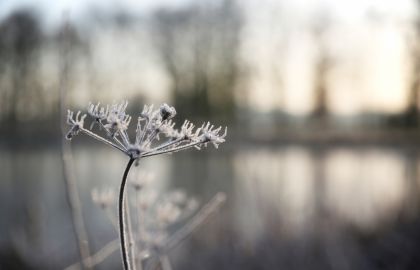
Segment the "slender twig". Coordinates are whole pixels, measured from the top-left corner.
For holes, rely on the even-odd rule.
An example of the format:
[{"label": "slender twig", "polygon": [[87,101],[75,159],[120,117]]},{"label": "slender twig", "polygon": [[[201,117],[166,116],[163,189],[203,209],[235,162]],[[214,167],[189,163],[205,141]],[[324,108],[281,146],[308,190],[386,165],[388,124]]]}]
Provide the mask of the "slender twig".
[{"label": "slender twig", "polygon": [[185,239],[189,236],[201,225],[208,220],[210,216],[219,210],[226,200],[226,196],[223,192],[219,192],[204,206],[201,209],[191,220],[180,229],[173,234],[166,242],[158,253],[159,255],[159,260],[154,263],[152,269],[160,265],[165,270],[164,267],[168,268],[169,259],[167,255],[174,248]]},{"label": "slender twig", "polygon": [[[195,216],[191,221],[186,224],[180,229],[174,233],[172,237],[169,238],[163,248],[159,253],[159,261],[155,262],[155,267],[163,263],[162,259],[166,260],[170,259],[168,257],[162,258],[165,256],[183,240],[189,236],[196,229],[201,225],[213,214],[218,211],[225,201],[226,197],[224,193],[217,193]],[[97,252],[91,256],[86,258],[82,261],[87,267],[92,267],[100,263],[108,256],[118,249],[117,239],[110,242],[105,246]],[[80,269],[81,264],[82,263],[78,262],[66,268],[65,270],[73,270]],[[139,266],[142,270],[142,264],[143,260],[141,257],[139,260]],[[137,235],[136,240],[141,239],[141,235]]]},{"label": "slender twig", "polygon": [[186,238],[193,232],[202,224],[213,214],[218,211],[225,201],[226,200],[226,196],[223,192],[219,192],[204,206],[202,208],[191,220],[180,229],[173,234],[166,242],[163,249],[163,254],[165,254],[175,247]]},{"label": "slender twig", "polygon": [[163,246],[158,252],[158,260],[152,263],[151,269],[154,269],[160,265],[163,270],[168,269],[168,262],[170,268],[170,262],[167,254],[185,239],[189,236],[201,225],[206,222],[211,215],[218,211],[223,204],[226,200],[226,196],[223,192],[219,192],[204,206],[201,209],[190,221],[177,231],[168,239],[166,241]]},{"label": "slender twig", "polygon": [[162,270],[172,270],[172,267],[168,256],[167,255],[163,255],[159,257],[160,262]]},{"label": "slender twig", "polygon": [[[83,264],[91,268],[100,263],[117,250],[118,250],[119,245],[119,241],[120,240],[116,239],[108,243],[102,248],[97,252],[91,256],[86,258],[82,261]],[[72,265],[71,265],[64,269],[65,270],[79,270],[81,266],[81,264],[82,263],[78,262]]]},{"label": "slender twig", "polygon": [[[76,178],[73,171],[74,169],[72,152],[70,146],[65,139],[66,130],[64,126],[61,126],[62,138],[61,148],[62,159],[63,175],[67,200],[70,208],[74,232],[78,246],[79,253],[81,261],[83,261],[90,256],[90,253],[82,210],[82,207],[78,190]],[[70,48],[66,38],[66,36],[69,26],[67,21],[62,31],[63,45],[62,52],[64,56],[60,73],[60,81],[59,85],[60,93],[60,108],[61,118],[65,118],[66,99],[68,88],[68,76],[70,68],[69,61],[69,52]],[[83,263],[82,262],[82,269],[92,269]]]},{"label": "slender twig", "polygon": [[[71,171],[71,167],[73,167],[73,160],[70,148],[69,146],[64,144],[62,147],[62,156],[63,168],[66,191],[67,198],[71,211],[74,231],[78,245],[80,256],[82,261],[86,258],[90,256],[89,245],[88,246],[87,233],[85,227],[79,193],[74,175]],[[86,265],[82,268],[92,269]]]},{"label": "slender twig", "polygon": [[127,250],[125,236],[126,238],[125,231],[125,221],[124,200],[125,190],[128,173],[131,167],[135,160],[134,158],[130,158],[123,175],[120,188],[118,204],[119,220],[119,229],[121,245],[121,249],[124,269],[126,270],[130,270],[131,269],[130,265],[130,261],[128,257],[128,253]]},{"label": "slender twig", "polygon": [[116,219],[115,214],[112,209],[105,209],[105,213],[110,221],[112,225],[118,234],[118,232],[119,230],[117,218]]}]

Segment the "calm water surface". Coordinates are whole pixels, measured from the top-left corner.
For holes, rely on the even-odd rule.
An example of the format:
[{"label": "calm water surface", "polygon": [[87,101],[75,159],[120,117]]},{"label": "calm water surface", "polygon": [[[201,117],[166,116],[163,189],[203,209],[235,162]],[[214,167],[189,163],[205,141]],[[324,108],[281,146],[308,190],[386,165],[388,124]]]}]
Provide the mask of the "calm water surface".
[{"label": "calm water surface", "polygon": [[[133,178],[143,170],[156,174],[154,184],[157,190],[183,189],[203,204],[219,191],[226,192],[228,199],[221,212],[214,216],[170,255],[176,269],[414,269],[420,249],[419,217],[420,159],[416,150],[371,146],[358,147],[340,146],[325,149],[296,145],[272,147],[257,146],[237,147],[234,151],[208,149],[200,152],[191,151],[146,159],[130,173]],[[0,184],[0,262],[14,261],[21,264],[21,269],[61,269],[76,262],[77,255],[69,209],[66,200],[59,149],[47,148],[41,149],[0,150],[0,169],[2,173]],[[91,200],[91,191],[95,188],[117,189],[127,158],[105,147],[91,148],[76,146],[74,150],[75,170],[91,247],[94,252],[118,237],[107,217]],[[95,269],[120,269],[118,250]]]}]

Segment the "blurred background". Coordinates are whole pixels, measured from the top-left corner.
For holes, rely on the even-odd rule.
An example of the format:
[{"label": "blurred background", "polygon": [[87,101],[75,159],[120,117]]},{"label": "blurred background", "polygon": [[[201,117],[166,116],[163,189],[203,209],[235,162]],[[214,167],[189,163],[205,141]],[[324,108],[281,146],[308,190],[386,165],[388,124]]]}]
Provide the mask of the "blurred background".
[{"label": "blurred background", "polygon": [[[64,109],[85,110],[89,101],[106,103],[128,99],[130,112],[135,117],[145,104],[166,102],[176,107],[178,124],[187,118],[199,124],[207,120],[228,127],[228,141],[217,150],[190,151],[145,159],[138,169],[155,173],[158,187],[163,190],[183,189],[203,204],[219,191],[227,193],[227,202],[220,211],[169,255],[175,269],[417,269],[420,262],[420,132],[419,124],[420,50],[420,2],[416,0],[364,0],[346,1],[324,0],[198,0],[90,1],[2,0],[0,7],[0,269],[62,269],[78,261],[79,257],[61,156],[71,143],[62,144],[61,126],[65,123]],[[111,187],[117,189],[127,158],[104,145],[80,136],[71,141],[72,164],[71,169],[80,198],[90,253],[94,253],[118,236],[105,214],[92,202],[91,191],[95,188]],[[121,269],[120,255],[117,250],[94,269]]]}]

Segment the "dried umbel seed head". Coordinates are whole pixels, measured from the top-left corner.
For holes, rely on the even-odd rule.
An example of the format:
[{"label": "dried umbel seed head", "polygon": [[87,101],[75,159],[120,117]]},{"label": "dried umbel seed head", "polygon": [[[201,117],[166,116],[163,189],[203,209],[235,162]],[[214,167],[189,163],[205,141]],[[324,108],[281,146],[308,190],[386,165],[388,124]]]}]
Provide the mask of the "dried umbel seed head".
[{"label": "dried umbel seed head", "polygon": [[187,209],[185,210],[191,211],[195,211],[199,206],[199,202],[195,199],[189,199],[186,203],[185,208]]},{"label": "dried umbel seed head", "polygon": [[107,128],[114,137],[118,132],[123,132],[128,129],[129,124],[131,120],[131,116],[130,116],[124,112],[128,104],[126,101],[125,103],[117,104],[113,104],[110,109],[106,119],[107,120],[107,124],[105,126],[106,130]]},{"label": "dried umbel seed head", "polygon": [[136,191],[139,191],[145,188],[150,186],[154,179],[154,174],[146,172],[142,173],[137,177],[137,178],[132,181],[132,185]]},{"label": "dried umbel seed head", "polygon": [[[115,103],[109,106],[103,107],[90,103],[88,107],[88,113],[94,123],[98,123],[100,130],[106,134],[102,135],[98,133],[84,128],[83,125],[86,114],[81,116],[79,111],[74,119],[73,112],[69,111],[67,122],[71,127],[66,137],[70,139],[81,132],[107,144],[121,151],[133,159],[174,152],[194,147],[200,149],[209,143],[213,144],[216,148],[225,141],[226,133],[227,129],[225,128],[224,134],[220,134],[222,127],[216,128],[209,123],[205,124],[201,127],[196,129],[194,125],[186,119],[180,129],[175,129],[175,123],[171,120],[176,114],[175,108],[163,103],[157,110],[153,110],[153,105],[149,106],[145,105],[138,119],[136,131],[135,142],[131,141],[127,132],[132,117],[125,112],[128,105],[126,101],[121,103]],[[162,134],[166,139],[164,142],[159,139]]]},{"label": "dried umbel seed head", "polygon": [[168,200],[176,204],[184,204],[186,202],[187,198],[187,196],[185,192],[181,190],[177,190],[170,192],[168,195]]},{"label": "dried umbel seed head", "polygon": [[92,198],[93,201],[103,209],[107,208],[114,204],[115,198],[115,192],[111,189],[102,190],[100,191],[96,189],[94,189],[91,194]]},{"label": "dried umbel seed head", "polygon": [[144,105],[142,112],[140,114],[139,118],[141,118],[143,120],[150,120],[152,117],[154,111],[153,110],[154,105],[153,107],[153,105],[147,106],[149,105]]},{"label": "dried umbel seed head", "polygon": [[91,103],[89,103],[88,108],[87,110],[89,115],[94,118],[97,122],[100,122],[106,119],[109,113],[109,106],[105,107],[100,107],[100,103],[97,103],[97,105],[95,105]]},{"label": "dried umbel seed head", "polygon": [[[73,112],[69,111],[67,121],[71,128],[65,137],[69,139],[82,133],[111,146],[127,155],[130,159],[127,165],[121,184],[118,203],[121,247],[123,260],[125,269],[129,269],[129,262],[125,243],[124,222],[124,193],[127,176],[133,162],[137,163],[142,158],[162,154],[175,152],[195,147],[199,149],[209,143],[213,144],[216,148],[225,141],[227,129],[223,134],[219,134],[223,127],[216,128],[208,122],[196,130],[193,124],[186,120],[179,130],[175,128],[175,123],[171,120],[176,114],[176,109],[164,103],[155,111],[152,106],[145,105],[137,120],[134,143],[130,138],[128,130],[132,117],[125,112],[129,103],[125,101],[101,108],[97,105],[89,104],[87,111],[93,123],[90,130],[84,128],[84,121],[87,115],[78,113],[73,119]],[[195,207],[181,192],[161,202],[157,198],[152,191],[142,188],[141,183],[135,186],[138,195],[142,193],[137,202],[139,212],[156,214],[154,220],[145,223],[146,227],[153,223],[155,229],[151,232],[154,240],[158,239],[157,235],[167,235],[167,226],[176,221]],[[100,193],[94,190],[92,194],[93,200],[103,208],[108,207],[113,200],[114,195],[112,192]],[[99,131],[93,130],[94,123],[98,123]],[[166,138],[166,140],[160,140],[160,135]]]},{"label": "dried umbel seed head", "polygon": [[186,119],[181,127],[181,131],[179,133],[179,139],[191,140],[197,137],[200,131],[200,129],[197,129],[194,133],[194,124],[193,124],[187,120]]},{"label": "dried umbel seed head", "polygon": [[158,225],[162,226],[166,226],[176,221],[181,215],[181,209],[175,204],[170,202],[166,202],[158,205],[156,210],[156,214],[158,222],[159,222]]},{"label": "dried umbel seed head", "polygon": [[222,127],[218,127],[217,129],[212,129],[215,127],[209,123],[211,122],[206,123],[208,124],[202,126],[201,128],[202,134],[200,139],[204,146],[207,146],[207,143],[212,143],[216,149],[219,145],[220,144],[224,142],[225,142],[225,138],[227,134],[227,128],[225,128],[223,135],[219,135],[220,130],[221,132]]},{"label": "dried umbel seed head", "polygon": [[160,114],[162,118],[163,122],[164,120],[168,120],[172,118],[176,115],[176,111],[175,108],[170,106],[165,103],[160,106]]},{"label": "dried umbel seed head", "polygon": [[84,120],[86,118],[86,114],[82,114],[84,115],[80,116],[80,111],[78,112],[77,113],[74,119],[73,118],[73,112],[69,110],[68,109],[67,122],[70,126],[71,124],[71,128],[66,135],[66,139],[70,140],[75,136],[82,130],[83,130]]},{"label": "dried umbel seed head", "polygon": [[140,197],[139,196],[138,206],[141,210],[145,211],[152,207],[155,203],[158,198],[158,195],[156,191],[152,190],[148,190],[144,192],[142,192],[142,193]]},{"label": "dried umbel seed head", "polygon": [[127,150],[127,152],[130,157],[131,158],[136,159],[140,157],[141,155],[142,150],[139,146],[135,145],[130,145]]}]

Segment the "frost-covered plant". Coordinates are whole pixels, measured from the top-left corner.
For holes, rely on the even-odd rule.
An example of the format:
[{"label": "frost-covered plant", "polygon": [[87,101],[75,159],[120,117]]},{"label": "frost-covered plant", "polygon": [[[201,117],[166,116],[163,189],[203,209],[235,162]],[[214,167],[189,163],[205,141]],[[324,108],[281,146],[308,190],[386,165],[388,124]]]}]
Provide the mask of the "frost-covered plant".
[{"label": "frost-covered plant", "polygon": [[[197,128],[190,122],[186,120],[179,129],[175,129],[175,124],[172,120],[176,114],[175,108],[163,103],[158,109],[154,109],[153,105],[149,106],[145,105],[137,120],[137,122],[134,141],[130,139],[128,131],[132,117],[126,113],[128,102],[122,102],[103,107],[91,103],[88,106],[87,113],[92,119],[89,129],[85,128],[84,124],[87,114],[83,114],[79,111],[74,115],[73,111],[68,111],[67,123],[70,125],[70,129],[66,136],[69,140],[81,133],[85,134],[91,137],[117,149],[128,156],[129,160],[123,175],[120,187],[118,202],[119,224],[119,231],[121,243],[121,249],[124,269],[131,269],[126,245],[125,212],[124,214],[125,189],[128,173],[134,161],[138,161],[145,157],[174,152],[191,148],[200,149],[210,143],[216,148],[225,141],[227,128],[222,134],[222,127],[216,128],[208,122]],[[93,131],[95,124],[98,125],[98,129]],[[165,136],[165,140],[160,138]]]},{"label": "frost-covered plant", "polygon": [[[208,202],[197,211],[193,211],[198,207],[198,203],[193,199],[187,197],[185,192],[178,190],[160,193],[156,190],[149,186],[150,182],[142,179],[139,186],[139,181],[131,181],[134,190],[136,194],[135,200],[130,200],[130,205],[126,209],[128,214],[130,208],[133,213],[127,215],[128,220],[128,224],[135,224],[134,229],[129,233],[130,249],[133,269],[156,269],[156,263],[160,263],[160,269],[166,270],[172,269],[167,254],[193,232],[201,225],[222,206],[226,199],[226,195],[219,192]],[[113,199],[116,193],[109,189],[100,190],[94,189],[92,192],[92,199],[108,216],[110,220],[117,230],[116,217],[111,214],[113,207]],[[84,263],[91,268],[100,263],[113,253],[117,248],[115,239],[104,246],[92,256],[84,260]],[[80,264],[76,263],[66,268],[66,270],[72,270],[79,269]],[[146,258],[149,263],[145,264]]]},{"label": "frost-covered plant", "polygon": [[[127,102],[118,104],[112,104],[111,106],[101,107],[99,103],[96,105],[90,103],[88,107],[88,113],[92,118],[92,122],[89,129],[84,128],[84,121],[87,115],[85,114],[81,115],[80,110],[75,117],[73,112],[69,110],[68,113],[67,122],[71,127],[66,136],[69,140],[81,132],[113,147],[121,151],[127,155],[132,159],[138,159],[145,157],[166,153],[174,152],[194,147],[198,149],[210,143],[216,147],[225,141],[226,131],[225,127],[224,133],[220,134],[222,127],[216,128],[208,122],[197,128],[186,119],[180,129],[175,129],[175,123],[171,120],[176,114],[175,108],[165,104],[161,105],[158,109],[154,110],[153,105],[149,106],[145,105],[137,120],[137,124],[135,140],[131,141],[127,131],[132,117],[126,114]],[[99,129],[105,132],[104,136],[91,131],[95,124],[99,124]],[[159,139],[163,134],[167,139],[163,142]]]},{"label": "frost-covered plant", "polygon": [[[174,190],[166,192],[159,192],[152,187],[153,175],[144,173],[136,179],[129,181],[136,195],[134,200],[130,200],[127,211],[132,211],[126,223],[135,225],[131,233],[131,252],[136,254],[133,259],[133,267],[138,266],[143,270],[143,260],[154,256],[160,258],[164,256],[170,247],[174,245],[174,241],[178,242],[190,234],[197,227],[190,225],[194,223],[185,223],[188,220],[196,221],[208,217],[213,211],[202,212],[204,211],[195,212],[199,204],[195,199],[189,198],[183,190]],[[92,193],[92,198],[95,203],[106,212],[112,207],[112,202],[115,195],[112,190],[106,189],[99,191],[95,189]],[[223,203],[225,198],[224,194],[220,193],[211,201],[213,209]],[[173,230],[174,225],[184,223],[181,229]],[[109,216],[112,222],[115,223],[114,216]]]}]

